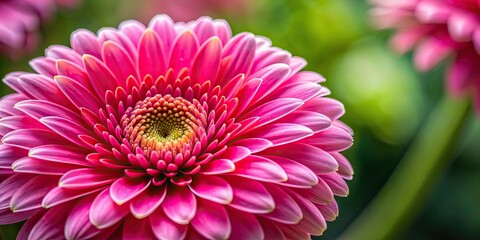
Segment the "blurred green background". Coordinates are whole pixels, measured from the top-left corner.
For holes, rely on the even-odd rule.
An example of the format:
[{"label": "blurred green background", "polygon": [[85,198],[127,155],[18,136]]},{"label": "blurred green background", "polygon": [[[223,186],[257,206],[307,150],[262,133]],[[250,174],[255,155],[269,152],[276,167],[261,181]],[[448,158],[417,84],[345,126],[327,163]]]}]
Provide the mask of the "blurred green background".
[{"label": "blurred green background", "polygon": [[[379,32],[369,28],[368,5],[365,1],[353,0],[277,0],[243,1],[235,0],[242,5],[241,9],[209,4],[215,1],[206,1],[207,7],[191,14],[192,19],[205,14],[226,19],[231,25],[234,33],[246,31],[269,37],[274,44],[306,59],[308,63],[307,69],[319,72],[327,78],[326,86],[332,90],[333,96],[345,104],[347,112],[343,120],[355,130],[355,145],[346,152],[355,170],[354,179],[349,182],[351,196],[339,199],[340,214],[337,220],[329,224],[323,239],[334,239],[339,236],[367,205],[389,177],[411,142],[412,138],[422,125],[435,104],[444,93],[443,74],[446,63],[427,73],[418,73],[412,68],[411,56],[398,56],[391,52],[387,44],[389,32]],[[447,168],[438,179],[434,179],[426,200],[415,208],[406,228],[396,235],[394,239],[480,239],[480,152],[478,148],[480,141],[480,124],[478,118],[472,113],[463,129]],[[153,0],[130,1],[124,0],[85,0],[78,8],[58,11],[52,20],[44,24],[41,30],[43,41],[37,51],[14,62],[4,56],[0,56],[0,76],[15,70],[29,70],[28,60],[43,54],[43,49],[52,44],[69,44],[70,33],[78,28],[86,28],[94,31],[107,26],[115,27],[123,20],[134,18],[146,21],[156,12],[163,13],[168,11]],[[14,239],[19,225],[1,227],[1,239]],[[2,83],[1,94],[10,92]],[[179,13],[167,12],[174,16]]]}]

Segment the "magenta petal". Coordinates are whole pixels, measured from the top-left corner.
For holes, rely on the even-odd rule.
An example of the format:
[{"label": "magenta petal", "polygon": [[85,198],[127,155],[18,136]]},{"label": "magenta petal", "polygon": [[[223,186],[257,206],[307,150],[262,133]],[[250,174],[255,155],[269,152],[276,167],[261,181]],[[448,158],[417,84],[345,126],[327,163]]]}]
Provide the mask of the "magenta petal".
[{"label": "magenta petal", "polygon": [[167,217],[162,210],[158,210],[150,215],[149,218],[151,225],[152,230],[157,238],[162,240],[179,239],[184,239],[186,235],[188,225],[181,225],[174,222]]},{"label": "magenta petal", "polygon": [[108,41],[104,43],[102,49],[102,53],[103,59],[105,63],[108,68],[112,72],[120,86],[125,87],[128,77],[132,76],[138,79],[138,74],[132,61],[125,49],[124,49],[118,44],[112,41]]},{"label": "magenta petal", "polygon": [[299,143],[293,143],[286,146],[277,147],[268,149],[261,154],[268,155],[273,155],[282,157],[299,162],[312,170],[316,174],[321,174],[333,172],[338,169],[339,165],[335,159],[328,153],[319,148],[307,144]]},{"label": "magenta petal", "polygon": [[165,57],[164,48],[157,34],[151,29],[147,29],[143,34],[140,40],[138,51],[137,67],[138,67],[141,79],[147,75],[151,75],[155,79],[161,75],[165,72],[166,64]]},{"label": "magenta petal", "polygon": [[42,204],[42,200],[47,193],[57,185],[58,178],[49,176],[37,176],[16,190],[11,199],[10,206],[13,212],[18,212],[32,210],[40,208]]},{"label": "magenta petal", "polygon": [[178,35],[174,42],[173,47],[170,54],[169,68],[174,69],[174,74],[177,74],[183,67],[190,68],[192,64],[192,60],[197,52],[198,46],[198,40],[195,34],[190,30],[188,30]]},{"label": "magenta petal", "polygon": [[221,205],[217,203],[211,202],[207,200],[203,200],[199,199],[198,204],[198,208],[195,217],[192,219],[191,224],[194,229],[203,236],[208,239],[228,239],[230,235],[232,227],[231,226],[229,217],[225,208]]},{"label": "magenta petal", "polygon": [[[4,144],[0,145],[0,169],[11,169],[12,163],[19,159],[28,154],[27,150],[12,146]],[[4,189],[2,188],[0,188],[0,189]]]},{"label": "magenta petal", "polygon": [[136,218],[141,219],[146,217],[153,213],[160,205],[163,201],[166,195],[167,191],[166,186],[156,187],[150,186],[152,187],[147,188],[144,192],[134,199],[132,201],[130,205],[130,210]]},{"label": "magenta petal", "polygon": [[264,234],[266,237],[266,239],[279,240],[287,240],[287,239],[284,234],[272,221],[265,219],[258,219],[260,223],[263,230]]},{"label": "magenta petal", "polygon": [[77,52],[82,55],[84,54],[88,54],[92,55],[96,57],[100,57],[100,44],[94,33],[87,30],[81,29],[72,33],[71,40],[71,45],[73,49]]},{"label": "magenta petal", "polygon": [[62,91],[73,104],[78,108],[85,107],[93,112],[97,112],[101,107],[101,105],[97,97],[96,97],[88,90],[73,79],[63,76],[55,76],[55,80]]},{"label": "magenta petal", "polygon": [[259,106],[247,113],[243,118],[254,117],[261,117],[255,124],[256,127],[262,126],[283,117],[284,116],[299,108],[303,103],[301,100],[293,98],[279,98],[281,99],[276,99]]},{"label": "magenta petal", "polygon": [[114,181],[119,177],[119,173],[115,172],[110,172],[100,169],[82,168],[80,169],[76,169],[68,172],[63,175],[59,181],[59,186],[65,188],[71,188],[75,189],[98,187],[103,186],[110,183]]},{"label": "magenta petal", "polygon": [[320,113],[311,111],[296,111],[292,113],[279,120],[278,122],[289,123],[293,123],[303,125],[309,128],[315,133],[322,131],[330,127],[332,123],[331,119],[324,115]]},{"label": "magenta petal", "polygon": [[240,140],[234,142],[234,146],[235,145],[243,146],[247,148],[252,152],[250,153],[255,153],[260,152],[274,145],[273,144],[271,141],[261,138],[248,138]]},{"label": "magenta petal", "polygon": [[59,145],[44,145],[40,146],[30,149],[28,154],[30,157],[46,161],[54,162],[59,163],[65,163],[78,165],[83,166],[90,166],[91,164],[85,160],[86,156],[85,154],[80,153],[78,148],[71,147]]},{"label": "magenta petal", "polygon": [[298,225],[294,227],[303,232],[307,232],[316,235],[322,235],[326,228],[326,223],[324,218],[322,214],[316,206],[311,202],[305,199],[291,190],[288,190],[289,195],[293,197],[302,210],[303,218]]},{"label": "magenta petal", "polygon": [[199,83],[202,84],[210,79],[212,81],[216,79],[219,68],[221,53],[222,46],[220,41],[217,37],[213,37],[202,45],[196,54],[193,61],[192,66],[192,78]]},{"label": "magenta petal", "polygon": [[231,160],[231,161],[236,162],[243,159],[251,154],[251,152],[248,148],[240,146],[229,146],[219,157],[219,158]]},{"label": "magenta petal", "polygon": [[261,215],[265,217],[281,223],[288,224],[297,224],[303,217],[302,211],[296,202],[284,191],[279,187],[273,184],[269,184],[267,187],[275,202],[275,209],[270,213]]},{"label": "magenta petal", "polygon": [[78,167],[78,166],[74,165],[54,162],[50,162],[29,157],[25,157],[15,161],[12,165],[12,169],[16,172],[29,173],[45,175],[62,175],[67,172]]},{"label": "magenta petal", "polygon": [[[0,209],[0,224],[3,225],[11,224],[23,221],[27,219],[31,219],[37,212],[42,211],[37,209],[28,211],[20,212],[13,212],[8,208],[6,209]],[[22,239],[18,237],[21,235],[20,234],[20,232],[16,239]]]},{"label": "magenta petal", "polygon": [[129,212],[128,206],[126,205],[119,206],[111,199],[109,188],[107,188],[100,193],[99,193],[93,202],[89,212],[89,217],[90,221],[93,225],[99,229],[103,229],[112,226],[119,221],[125,217]]},{"label": "magenta petal", "polygon": [[68,189],[60,187],[57,186],[50,190],[44,197],[42,201],[42,207],[46,208],[50,208],[59,204],[88,195],[89,195],[98,191],[102,189]]},{"label": "magenta petal", "polygon": [[273,182],[284,182],[288,179],[287,175],[280,165],[269,159],[259,156],[252,155],[236,163],[236,170],[232,174],[260,181]]},{"label": "magenta petal", "polygon": [[44,117],[53,116],[61,117],[72,121],[77,124],[81,124],[84,120],[80,116],[80,115],[61,105],[46,101],[40,100],[25,100],[15,104],[15,108],[38,120]]},{"label": "magenta petal", "polygon": [[[2,193],[0,196],[0,209],[6,209],[10,211],[10,202],[11,198],[17,191],[20,188],[24,185],[31,180],[31,176],[26,174],[20,174],[22,173],[18,174],[15,174],[11,176],[4,180],[0,184],[0,189],[2,189]],[[3,215],[0,215],[0,219],[2,219]]]},{"label": "magenta petal", "polygon": [[[56,143],[60,144],[65,141],[58,136],[58,135],[48,130],[36,129],[19,129],[10,132],[5,135],[2,139],[2,143],[11,145],[25,149],[30,149],[38,146],[50,144],[56,144]],[[25,139],[29,139],[29,141],[25,141]]]},{"label": "magenta petal", "polygon": [[265,156],[274,161],[282,167],[287,174],[288,180],[284,182],[277,183],[282,185],[295,187],[306,188],[310,188],[318,183],[318,178],[316,174],[309,168],[295,161],[281,157],[275,156]]},{"label": "magenta petal", "polygon": [[316,146],[320,148],[325,151],[342,151],[350,147],[353,143],[353,137],[346,131],[342,129],[335,126],[332,127],[324,131],[317,133],[310,137],[303,139],[302,142]]},{"label": "magenta petal", "polygon": [[275,203],[273,198],[271,195],[263,185],[257,181],[251,180],[245,178],[239,177],[229,177],[228,181],[233,190],[233,199],[230,206],[243,211],[251,213],[259,214],[263,214],[272,212],[275,208]]},{"label": "magenta petal", "polygon": [[89,239],[101,232],[101,230],[97,229],[90,221],[89,216],[89,212],[93,202],[95,198],[95,195],[91,195],[85,198],[78,202],[68,215],[67,219],[65,223],[65,227],[64,234],[66,239]]},{"label": "magenta petal", "polygon": [[88,75],[84,68],[82,63],[82,67],[76,64],[66,60],[57,60],[56,63],[56,67],[59,73],[55,75],[60,75],[71,78],[72,79],[76,81],[83,86],[89,86],[90,84],[88,79]]},{"label": "magenta petal", "polygon": [[333,193],[338,196],[342,196],[344,197],[348,196],[349,192],[349,190],[348,186],[345,181],[338,173],[335,172],[327,174],[322,175],[318,176],[323,179],[332,190]]},{"label": "magenta petal", "polygon": [[334,221],[337,217],[339,213],[339,210],[337,202],[334,200],[329,203],[330,204],[324,205],[316,205],[324,217],[326,221]]},{"label": "magenta petal", "polygon": [[128,177],[124,177],[117,180],[111,184],[110,189],[110,195],[113,201],[119,205],[121,205],[126,202],[134,198],[138,195],[142,193],[145,189],[149,187],[151,181],[143,180],[135,180]]},{"label": "magenta petal", "polygon": [[188,224],[195,215],[197,206],[197,202],[195,197],[193,193],[186,187],[172,187],[168,189],[167,197],[165,197],[164,201],[161,205],[166,215],[173,221],[179,224]]},{"label": "magenta petal", "polygon": [[69,213],[73,206],[74,205],[68,204],[64,204],[48,210],[37,222],[33,223],[34,225],[29,234],[28,239],[51,240],[57,240],[64,239],[64,224]]},{"label": "magenta petal", "polygon": [[220,174],[233,172],[235,169],[235,165],[231,160],[225,159],[217,159],[202,165],[202,168],[201,173],[207,175],[215,175]]},{"label": "magenta petal", "polygon": [[229,215],[235,217],[230,218],[232,229],[231,234],[229,239],[234,240],[241,240],[248,239],[250,240],[263,239],[266,237],[263,232],[262,228],[255,215],[249,213],[236,210],[231,208],[227,208]]},{"label": "magenta petal", "polygon": [[317,204],[324,204],[322,205],[328,204],[334,200],[334,195],[330,187],[325,182],[322,178],[318,178],[318,184],[314,186],[310,189],[306,188],[304,189],[296,189],[296,192],[303,196],[305,198]]},{"label": "magenta petal", "polygon": [[233,192],[231,187],[228,182],[223,179],[219,177],[213,176],[201,176],[192,178],[192,183],[188,186],[194,194],[201,198],[205,199],[222,204],[228,204],[232,201],[233,197]]},{"label": "magenta petal", "polygon": [[97,58],[90,55],[83,55],[82,58],[84,67],[89,77],[90,85],[92,86],[100,100],[104,100],[105,93],[109,90],[113,91],[119,86],[121,86],[117,80],[107,66]]},{"label": "magenta petal", "polygon": [[273,124],[267,125],[255,130],[254,132],[247,134],[252,137],[264,138],[272,142],[275,146],[281,145],[300,140],[309,136],[313,134],[312,130],[304,126],[296,124],[282,123]]}]

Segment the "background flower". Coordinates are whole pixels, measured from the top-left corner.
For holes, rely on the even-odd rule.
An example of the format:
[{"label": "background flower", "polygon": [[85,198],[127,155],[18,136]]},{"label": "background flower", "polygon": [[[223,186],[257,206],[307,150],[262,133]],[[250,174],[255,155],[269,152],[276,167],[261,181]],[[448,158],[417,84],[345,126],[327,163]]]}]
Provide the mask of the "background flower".
[{"label": "background flower", "polygon": [[12,57],[17,58],[23,53],[26,53],[32,50],[37,46],[39,39],[39,29],[42,22],[51,18],[51,16],[57,7],[71,7],[77,4],[77,0],[3,0],[0,3],[0,12],[3,12],[0,16],[0,51],[4,52]]},{"label": "background flower", "polygon": [[46,56],[32,60],[31,65],[37,73],[16,72],[8,74],[4,82],[16,91],[0,100],[1,174],[0,223],[6,224],[28,219],[19,234],[19,238],[48,239],[65,234],[66,239],[107,238],[178,239],[199,237],[222,239],[261,239],[266,236],[278,239],[307,239],[312,235],[321,235],[326,228],[326,221],[333,221],[338,214],[338,206],[333,195],[345,196],[349,193],[345,180],[352,179],[353,172],[349,162],[340,152],[352,145],[351,129],[337,119],[344,114],[343,104],[326,96],[331,92],[320,85],[325,79],[315,72],[301,71],[306,61],[272,45],[268,39],[244,33],[233,36],[226,21],[203,18],[193,22],[174,24],[169,17],[162,15],[154,18],[147,27],[134,20],[123,22],[118,29],[104,28],[96,35],[86,30],[77,30],[71,37],[72,48],[57,45],[47,49]]},{"label": "background flower", "polygon": [[478,14],[480,10],[480,3],[475,0],[452,0],[448,1],[434,0],[408,0],[404,1],[388,0],[371,0],[375,7],[372,11],[375,25],[381,28],[393,28],[398,29],[391,41],[394,49],[400,53],[404,53],[416,47],[414,58],[415,66],[420,70],[424,71],[429,70],[448,56],[453,56],[453,61],[449,68],[446,76],[448,87],[451,93],[457,96],[470,92],[474,94],[479,111],[480,109],[480,19]]}]

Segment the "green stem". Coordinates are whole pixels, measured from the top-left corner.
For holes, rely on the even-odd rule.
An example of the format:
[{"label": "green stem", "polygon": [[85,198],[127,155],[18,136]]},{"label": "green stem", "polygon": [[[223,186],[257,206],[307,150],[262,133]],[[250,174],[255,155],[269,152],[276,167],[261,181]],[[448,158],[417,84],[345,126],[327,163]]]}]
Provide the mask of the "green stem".
[{"label": "green stem", "polygon": [[438,105],[429,116],[424,127],[420,132],[387,182],[370,204],[342,235],[339,239],[366,240],[377,240],[390,239],[411,221],[414,217],[414,213],[422,206],[430,186],[435,181],[446,164],[455,145],[457,138],[469,111],[469,105],[467,101],[454,101],[445,97]]}]

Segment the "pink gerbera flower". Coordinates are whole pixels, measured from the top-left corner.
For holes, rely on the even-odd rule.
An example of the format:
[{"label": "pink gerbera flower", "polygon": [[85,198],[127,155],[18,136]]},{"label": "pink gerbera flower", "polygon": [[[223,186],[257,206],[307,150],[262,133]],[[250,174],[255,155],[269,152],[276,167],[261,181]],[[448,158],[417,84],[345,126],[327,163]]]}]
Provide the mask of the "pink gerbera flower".
[{"label": "pink gerbera flower", "polygon": [[118,29],[104,28],[97,35],[85,30],[76,31],[71,38],[72,49],[62,46],[53,46],[47,49],[46,56],[34,60],[30,63],[37,73],[14,72],[5,77],[4,82],[17,92],[0,100],[0,133],[2,137],[0,156],[0,225],[26,220],[18,239],[107,239],[153,239],[211,238],[216,239],[307,239],[311,235],[321,235],[326,227],[326,221],[334,221],[339,211],[333,195],[346,196],[349,191],[344,179],[350,179],[353,173],[350,164],[340,153],[352,144],[351,130],[337,119],[345,112],[340,102],[324,97],[329,91],[319,85],[324,79],[317,73],[302,71],[305,61],[271,45],[268,39],[244,33],[232,37],[226,21],[204,18],[188,23],[174,23],[168,16],[156,16],[147,27],[136,21],[124,21]]},{"label": "pink gerbera flower", "polygon": [[473,91],[480,109],[480,2],[476,0],[370,0],[375,7],[372,11],[376,25],[381,28],[394,28],[398,29],[392,40],[393,48],[399,52],[404,53],[416,47],[414,59],[416,67],[421,70],[429,70],[448,56],[454,55],[453,63],[449,67],[447,77],[449,90],[455,95],[461,95],[468,91]]},{"label": "pink gerbera flower", "polygon": [[37,45],[38,39],[38,30],[42,22],[50,18],[57,6],[65,6],[69,7],[76,4],[76,0],[0,0],[0,28],[0,51],[1,51],[13,57],[31,50]]}]

